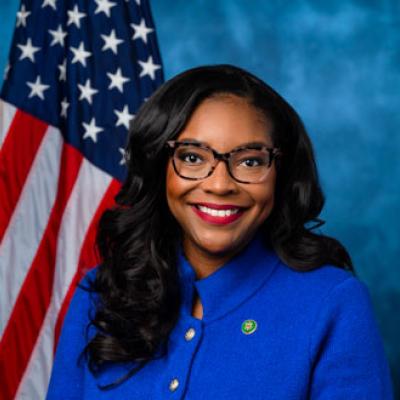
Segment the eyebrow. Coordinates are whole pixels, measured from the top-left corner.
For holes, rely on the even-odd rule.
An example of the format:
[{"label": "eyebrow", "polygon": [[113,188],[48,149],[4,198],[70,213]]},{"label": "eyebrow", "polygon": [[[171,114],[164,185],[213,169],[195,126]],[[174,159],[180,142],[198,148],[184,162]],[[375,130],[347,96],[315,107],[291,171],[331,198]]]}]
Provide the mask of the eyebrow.
[{"label": "eyebrow", "polygon": [[[253,142],[246,142],[232,148],[231,151],[232,151],[238,148],[245,147],[260,146],[273,147],[273,145],[269,144],[270,143],[255,141],[251,141]],[[196,144],[204,145],[210,148],[214,148],[213,147],[209,145],[209,143],[193,139],[187,138],[189,139],[183,139],[179,141],[181,142],[191,144],[191,143]]]}]

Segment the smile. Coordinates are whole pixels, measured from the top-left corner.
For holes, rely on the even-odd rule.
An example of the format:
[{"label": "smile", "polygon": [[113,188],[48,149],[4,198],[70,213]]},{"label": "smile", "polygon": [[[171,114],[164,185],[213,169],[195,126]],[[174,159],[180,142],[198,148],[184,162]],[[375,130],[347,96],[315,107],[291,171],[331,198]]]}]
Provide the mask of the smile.
[{"label": "smile", "polygon": [[193,211],[203,220],[207,222],[212,224],[223,225],[231,223],[237,220],[243,215],[244,209],[236,206],[228,205],[212,205],[196,204],[192,206]]},{"label": "smile", "polygon": [[239,210],[238,208],[234,209],[222,210],[218,210],[210,208],[203,206],[197,206],[199,210],[203,212],[213,216],[224,217],[229,216],[233,214],[236,214]]}]

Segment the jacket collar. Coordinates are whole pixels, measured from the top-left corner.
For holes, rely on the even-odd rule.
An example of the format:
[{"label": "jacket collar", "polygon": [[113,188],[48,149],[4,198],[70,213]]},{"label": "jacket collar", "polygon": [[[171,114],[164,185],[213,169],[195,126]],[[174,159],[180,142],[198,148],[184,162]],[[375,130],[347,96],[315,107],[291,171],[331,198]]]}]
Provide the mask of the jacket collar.
[{"label": "jacket collar", "polygon": [[266,281],[270,276],[276,267],[279,260],[275,253],[264,244],[262,237],[258,234],[241,252],[206,278],[196,280],[195,271],[181,251],[179,259],[179,264],[178,268],[180,280],[182,298],[181,313],[183,314],[190,315],[192,310],[194,290],[197,290],[203,307],[203,322],[207,323],[219,318],[228,313],[242,304],[258,290]]}]

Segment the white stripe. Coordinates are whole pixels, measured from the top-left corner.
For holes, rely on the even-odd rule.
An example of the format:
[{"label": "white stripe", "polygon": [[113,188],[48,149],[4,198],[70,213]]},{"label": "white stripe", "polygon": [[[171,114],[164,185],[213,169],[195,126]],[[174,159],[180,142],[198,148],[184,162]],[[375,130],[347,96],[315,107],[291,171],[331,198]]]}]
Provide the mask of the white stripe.
[{"label": "white stripe", "polygon": [[61,133],[55,128],[49,126],[35,157],[16,206],[0,246],[0,338],[3,333],[22,285],[32,263],[47,225],[55,199],[59,174],[60,157],[63,141]]},{"label": "white stripe", "polygon": [[60,309],[77,269],[82,245],[84,241],[89,227],[100,203],[111,182],[111,177],[84,159],[76,182],[62,219],[57,246],[55,273],[51,302],[43,325],[28,365],[17,392],[16,399],[40,400],[45,398],[47,391],[53,359],[54,329]]},{"label": "white stripe", "polygon": [[17,110],[14,106],[0,99],[0,152],[1,150],[2,144],[9,130],[12,121]]}]

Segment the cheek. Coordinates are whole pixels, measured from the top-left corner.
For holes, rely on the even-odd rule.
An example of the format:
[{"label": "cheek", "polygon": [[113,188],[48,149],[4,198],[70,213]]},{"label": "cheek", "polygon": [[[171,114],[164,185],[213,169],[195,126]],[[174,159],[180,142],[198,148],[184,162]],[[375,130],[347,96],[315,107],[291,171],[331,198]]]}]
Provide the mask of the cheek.
[{"label": "cheek", "polygon": [[168,206],[170,211],[176,219],[180,222],[180,215],[184,212],[185,200],[185,195],[190,189],[190,184],[178,176],[177,176],[171,163],[169,163],[167,168],[166,177],[166,197]]},{"label": "cheek", "polygon": [[255,196],[256,200],[259,205],[260,209],[260,219],[264,221],[270,214],[274,206],[275,198],[276,176],[275,171],[270,171],[274,172],[268,181],[267,185],[262,188]]},{"label": "cheek", "polygon": [[173,214],[175,214],[173,210],[174,202],[176,198],[177,194],[176,194],[178,186],[176,180],[176,175],[171,164],[171,162],[169,162],[167,167],[166,176],[166,197],[168,206],[170,210]]}]

